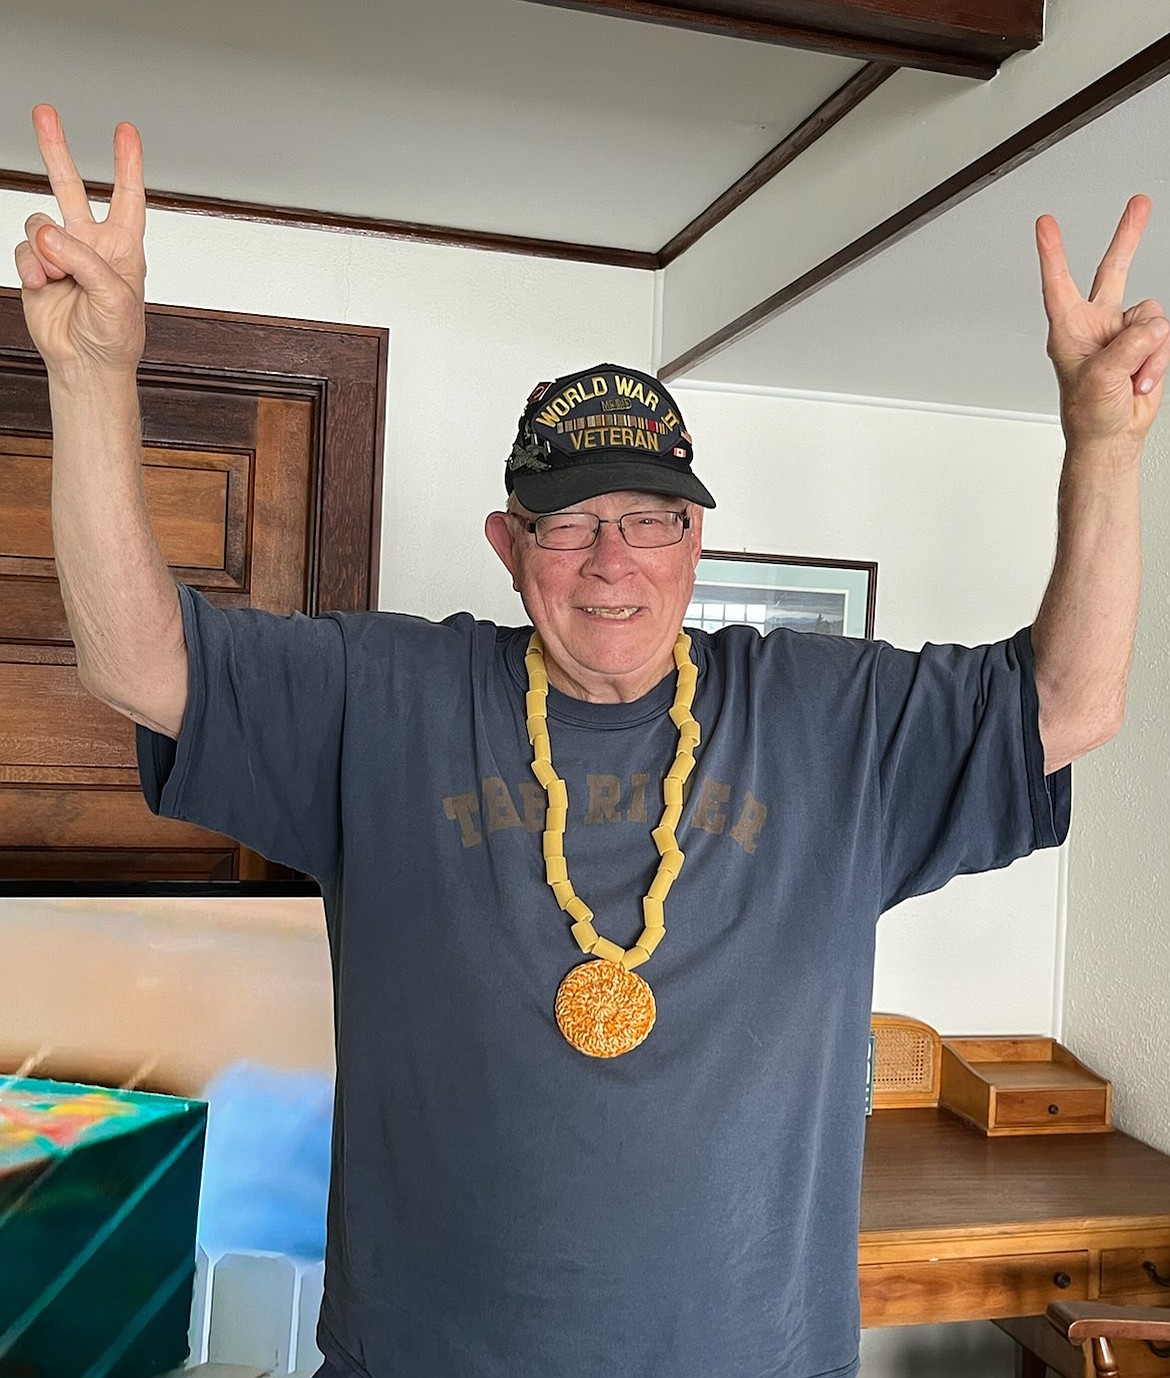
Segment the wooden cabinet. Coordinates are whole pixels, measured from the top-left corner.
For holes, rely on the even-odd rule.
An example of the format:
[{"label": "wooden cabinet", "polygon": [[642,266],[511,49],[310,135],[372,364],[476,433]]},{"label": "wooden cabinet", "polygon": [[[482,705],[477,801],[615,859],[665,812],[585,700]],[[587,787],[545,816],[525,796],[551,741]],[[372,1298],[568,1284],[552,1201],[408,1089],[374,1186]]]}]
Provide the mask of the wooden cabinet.
[{"label": "wooden cabinet", "polygon": [[1087,1249],[1036,1253],[999,1253],[982,1257],[939,1258],[914,1262],[862,1265],[860,1271],[864,1324],[874,1326],[907,1323],[907,1318],[929,1315],[934,1322],[1041,1312],[1054,1299],[1084,1299],[1090,1296],[1090,1257]]},{"label": "wooden cabinet", "polygon": [[[376,607],[387,332],[151,307],[140,384],[144,438],[145,492],[160,544],[176,577],[224,606],[257,606],[281,613]],[[54,568],[49,511],[51,444],[47,381],[25,332],[17,293],[0,288],[0,882],[38,880],[273,879],[290,875],[224,837],[150,815],[138,792],[133,725],[81,690]]]},{"label": "wooden cabinet", "polygon": [[1112,1086],[1051,1037],[991,1036],[943,1040],[939,1103],[991,1136],[1060,1133],[1110,1132],[1112,1125]]},{"label": "wooden cabinet", "polygon": [[[1041,1314],[1052,1300],[1100,1299],[1119,1304],[1170,1305],[1170,1157],[1120,1133],[1042,1134],[989,1137],[943,1109],[879,1110],[868,1118],[861,1208],[860,1271],[862,1325],[870,1326],[989,1318],[1065,1378],[1093,1378],[1081,1352],[1069,1346]],[[1141,1345],[1124,1344],[1126,1378],[1170,1377],[1170,1362]],[[1021,1372],[1038,1375],[1038,1357]]]}]

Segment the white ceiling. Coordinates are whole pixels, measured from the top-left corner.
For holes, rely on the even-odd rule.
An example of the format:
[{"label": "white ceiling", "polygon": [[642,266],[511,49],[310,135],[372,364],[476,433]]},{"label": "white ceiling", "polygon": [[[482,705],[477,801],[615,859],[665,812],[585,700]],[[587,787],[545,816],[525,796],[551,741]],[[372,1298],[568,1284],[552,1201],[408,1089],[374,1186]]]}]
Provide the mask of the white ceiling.
[{"label": "white ceiling", "polygon": [[3,0],[0,36],[0,167],[39,171],[27,113],[38,100],[59,103],[82,175],[109,181],[109,136],[117,119],[134,119],[147,141],[148,184],[155,189],[655,252],[853,74],[860,62],[509,0],[145,0]]},{"label": "white ceiling", "polygon": [[690,372],[686,379],[922,402],[1012,412],[1053,414],[1057,390],[1045,353],[1045,326],[1032,225],[1040,212],[1053,213],[1061,224],[1068,260],[1078,286],[1087,294],[1097,265],[1130,194],[1144,191],[1154,200],[1154,214],[1129,279],[1131,302],[1151,295],[1170,305],[1170,154],[1163,131],[1170,130],[1170,81],[1164,79],[1015,170]]},{"label": "white ceiling", "polygon": [[[858,69],[858,62],[510,0],[178,0],[4,0],[0,64],[0,168],[39,171],[27,117],[33,103],[47,99],[61,108],[82,175],[109,180],[109,135],[117,119],[134,118],[147,139],[147,184],[160,190],[641,250],[656,251]],[[994,184],[686,375],[693,380],[1029,413],[1051,413],[1056,401],[1046,361],[1030,225],[1042,209],[1062,218],[1078,280],[1087,281],[1128,193],[1141,189],[1155,196],[1155,222],[1132,280],[1137,294],[1170,293],[1170,198],[1166,194],[1170,83],[1164,81]]]}]

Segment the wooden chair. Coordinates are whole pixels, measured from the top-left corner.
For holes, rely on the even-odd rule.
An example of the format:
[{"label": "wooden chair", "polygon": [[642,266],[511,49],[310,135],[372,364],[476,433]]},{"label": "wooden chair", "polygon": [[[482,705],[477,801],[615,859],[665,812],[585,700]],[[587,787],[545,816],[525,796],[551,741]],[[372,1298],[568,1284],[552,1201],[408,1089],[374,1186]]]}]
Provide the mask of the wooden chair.
[{"label": "wooden chair", "polygon": [[[1111,1340],[1143,1341],[1159,1347],[1155,1350],[1156,1360],[1170,1374],[1170,1309],[1116,1306],[1090,1301],[1086,1302],[1056,1302],[1047,1307],[1046,1318],[1070,1344],[1079,1345],[1090,1342],[1093,1367],[1096,1378],[1127,1378],[1131,1370],[1119,1365]],[[1155,1371],[1142,1364],[1140,1373]]]}]

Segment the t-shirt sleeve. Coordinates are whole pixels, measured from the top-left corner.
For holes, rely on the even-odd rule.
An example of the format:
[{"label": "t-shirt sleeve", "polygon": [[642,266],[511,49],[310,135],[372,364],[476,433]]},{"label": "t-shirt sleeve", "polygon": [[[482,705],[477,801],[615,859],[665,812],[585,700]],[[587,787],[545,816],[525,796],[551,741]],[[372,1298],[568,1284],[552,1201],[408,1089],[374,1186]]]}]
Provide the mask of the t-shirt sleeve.
[{"label": "t-shirt sleeve", "polygon": [[138,764],[144,797],[152,811],[224,833],[275,861],[323,880],[336,869],[339,847],[339,777],[346,680],[346,653],[343,631],[334,618],[284,617],[253,609],[220,610],[191,589],[179,586],[189,664],[188,703],[177,742],[140,726],[137,731]]},{"label": "t-shirt sleeve", "polygon": [[1068,766],[1046,778],[1029,628],[1009,640],[978,648],[927,645],[917,654],[883,648],[876,695],[883,838],[883,910],[910,896],[938,889],[954,875],[996,869],[1036,849],[1062,844],[1069,828],[1072,777]]}]

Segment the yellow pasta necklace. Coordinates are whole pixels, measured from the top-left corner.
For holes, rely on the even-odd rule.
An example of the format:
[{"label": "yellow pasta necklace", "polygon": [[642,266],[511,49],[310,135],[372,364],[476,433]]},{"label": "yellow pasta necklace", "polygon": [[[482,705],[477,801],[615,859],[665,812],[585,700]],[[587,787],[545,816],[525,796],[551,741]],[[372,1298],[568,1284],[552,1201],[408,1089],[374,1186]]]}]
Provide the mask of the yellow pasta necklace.
[{"label": "yellow pasta necklace", "polygon": [[694,750],[700,739],[700,725],[690,712],[697,682],[697,668],[690,656],[691,638],[681,630],[672,651],[678,673],[675,697],[669,715],[680,735],[674,761],[663,782],[664,812],[651,835],[660,856],[659,868],[642,902],[644,926],[635,944],[627,950],[599,935],[593,925],[594,912],[576,894],[569,879],[563,846],[568,806],[567,788],[552,764],[547,715],[548,684],[542,640],[534,630],[524,659],[527,671],[526,725],[533,752],[532,770],[548,797],[543,843],[546,879],[560,908],[572,919],[571,932],[581,950],[595,959],[574,967],[560,984],[555,1001],[555,1018],[570,1045],[590,1056],[617,1057],[639,1045],[651,1031],[657,1013],[650,985],[632,969],[648,960],[665,935],[664,901],[685,860],[674,833],[681,817],[684,783],[695,766]]}]

